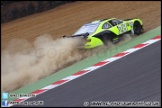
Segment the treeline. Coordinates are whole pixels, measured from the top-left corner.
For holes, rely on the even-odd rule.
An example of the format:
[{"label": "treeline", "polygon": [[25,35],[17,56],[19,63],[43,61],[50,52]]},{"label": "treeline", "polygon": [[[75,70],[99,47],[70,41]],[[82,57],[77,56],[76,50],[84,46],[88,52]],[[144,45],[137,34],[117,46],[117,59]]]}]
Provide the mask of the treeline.
[{"label": "treeline", "polygon": [[24,17],[32,14],[42,12],[47,10],[52,9],[63,4],[75,2],[73,1],[1,1],[1,23],[9,22],[10,21],[14,20],[18,18]]}]

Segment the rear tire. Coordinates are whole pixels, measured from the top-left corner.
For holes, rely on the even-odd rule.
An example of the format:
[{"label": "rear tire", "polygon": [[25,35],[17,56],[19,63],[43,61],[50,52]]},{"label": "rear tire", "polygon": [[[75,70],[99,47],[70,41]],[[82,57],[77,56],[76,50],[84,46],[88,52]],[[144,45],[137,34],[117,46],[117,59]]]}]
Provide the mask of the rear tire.
[{"label": "rear tire", "polygon": [[106,45],[107,46],[109,42],[112,42],[112,36],[111,38],[108,34],[104,34],[106,35],[103,35],[102,40],[105,46]]},{"label": "rear tire", "polygon": [[142,33],[143,29],[141,24],[139,23],[141,22],[135,21],[133,26],[134,34],[136,35],[140,35]]}]

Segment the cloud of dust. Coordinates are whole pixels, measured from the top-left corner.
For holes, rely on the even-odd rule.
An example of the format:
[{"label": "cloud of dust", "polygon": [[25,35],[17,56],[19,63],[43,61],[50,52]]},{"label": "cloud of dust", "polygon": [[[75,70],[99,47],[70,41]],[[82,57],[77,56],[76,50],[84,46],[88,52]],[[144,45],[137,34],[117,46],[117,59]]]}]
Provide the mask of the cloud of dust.
[{"label": "cloud of dust", "polygon": [[[1,69],[1,73],[2,83],[1,90],[6,92],[10,92],[17,89],[36,81],[53,73],[72,64],[85,58],[101,52],[106,50],[111,47],[104,46],[98,47],[94,49],[82,50],[78,49],[79,46],[83,45],[83,39],[79,37],[75,38],[62,38],[55,40],[49,35],[47,33],[36,38],[36,40],[32,43],[31,43],[26,40],[22,39],[17,39],[11,40],[6,48],[2,51],[1,56],[1,64],[2,62]],[[115,45],[111,44],[109,46],[113,47]]]}]

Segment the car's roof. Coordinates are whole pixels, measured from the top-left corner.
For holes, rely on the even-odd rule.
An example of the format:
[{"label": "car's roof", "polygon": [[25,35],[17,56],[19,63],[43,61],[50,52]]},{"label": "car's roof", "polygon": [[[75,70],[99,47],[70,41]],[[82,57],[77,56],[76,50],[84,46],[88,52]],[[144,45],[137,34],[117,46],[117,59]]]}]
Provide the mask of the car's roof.
[{"label": "car's roof", "polygon": [[95,20],[86,24],[86,25],[91,24],[99,23],[108,21],[113,19],[117,19],[115,18],[107,18],[107,19]]},{"label": "car's roof", "polygon": [[109,18],[100,20],[102,22],[106,20],[108,21],[113,19],[117,19],[115,18]]},{"label": "car's roof", "polygon": [[[107,21],[114,19],[117,19],[115,18],[107,18],[108,19],[95,20],[101,22],[108,20]],[[93,20],[92,22],[94,22]]]},{"label": "car's roof", "polygon": [[97,23],[98,27],[101,23],[103,24],[105,22],[109,21],[113,19],[118,19],[116,18],[106,18],[108,19],[95,20],[91,22],[84,24],[83,26],[96,25]]},{"label": "car's roof", "polygon": [[97,30],[100,25],[102,26],[103,23],[104,25],[104,23],[113,19],[117,19],[115,18],[108,18],[106,19],[97,20],[84,24],[81,28],[80,26],[80,30],[79,28],[78,31],[74,33],[74,35],[79,34],[81,34],[81,32],[86,30],[93,31],[92,33],[94,33],[96,30],[96,28]]}]

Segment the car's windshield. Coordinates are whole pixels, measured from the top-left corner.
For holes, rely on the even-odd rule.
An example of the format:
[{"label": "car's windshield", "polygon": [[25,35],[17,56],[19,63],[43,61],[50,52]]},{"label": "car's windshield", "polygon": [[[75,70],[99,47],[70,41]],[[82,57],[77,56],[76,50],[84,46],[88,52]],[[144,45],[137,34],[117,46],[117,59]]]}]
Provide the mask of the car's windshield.
[{"label": "car's windshield", "polygon": [[76,35],[86,33],[88,32],[89,34],[90,35],[95,32],[95,31],[99,25],[101,23],[89,23],[91,24],[86,24],[84,25],[76,32],[73,34]]}]

